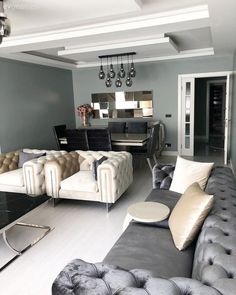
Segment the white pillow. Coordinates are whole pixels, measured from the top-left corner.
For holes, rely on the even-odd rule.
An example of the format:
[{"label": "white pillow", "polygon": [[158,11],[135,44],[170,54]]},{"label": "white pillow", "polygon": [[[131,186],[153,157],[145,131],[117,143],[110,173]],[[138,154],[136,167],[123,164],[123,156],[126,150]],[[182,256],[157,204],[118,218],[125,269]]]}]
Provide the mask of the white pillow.
[{"label": "white pillow", "polygon": [[209,163],[197,162],[184,159],[179,156],[178,156],[174,173],[172,182],[170,188],[171,191],[174,191],[183,194],[188,187],[194,182],[198,182],[202,190],[204,190],[206,184],[210,173],[214,163]]}]

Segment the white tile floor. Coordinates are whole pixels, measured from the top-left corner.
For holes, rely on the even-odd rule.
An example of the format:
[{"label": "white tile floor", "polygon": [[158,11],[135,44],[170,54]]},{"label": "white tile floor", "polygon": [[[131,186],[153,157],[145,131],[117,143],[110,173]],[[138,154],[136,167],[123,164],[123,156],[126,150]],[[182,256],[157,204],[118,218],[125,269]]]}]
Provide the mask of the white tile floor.
[{"label": "white tile floor", "polygon": [[[47,295],[51,294],[51,286],[54,279],[64,266],[70,261],[75,258],[80,258],[92,262],[102,261],[103,259],[120,235],[127,208],[131,203],[144,200],[151,190],[152,186],[152,179],[150,170],[145,162],[137,162],[133,184],[130,188],[120,199],[111,210],[109,214],[106,213],[105,206],[99,203],[67,200],[62,201],[54,208],[52,204],[48,203],[37,209],[29,216],[25,220],[25,222],[49,225],[55,229],[46,236],[46,237],[15,261],[8,267],[0,273],[0,295]],[[28,230],[16,226],[9,231],[8,235],[9,239],[16,247],[21,248],[36,237],[40,233],[36,230]],[[0,265],[10,258],[11,254],[9,250],[5,245],[0,236]],[[175,157],[162,157],[158,160],[163,163],[175,163]]]}]

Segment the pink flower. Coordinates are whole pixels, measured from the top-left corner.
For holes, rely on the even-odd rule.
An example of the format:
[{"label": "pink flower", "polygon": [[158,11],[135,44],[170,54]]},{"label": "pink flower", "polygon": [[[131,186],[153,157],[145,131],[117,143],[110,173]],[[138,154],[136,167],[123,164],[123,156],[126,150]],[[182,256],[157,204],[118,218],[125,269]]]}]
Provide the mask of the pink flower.
[{"label": "pink flower", "polygon": [[76,110],[77,110],[78,115],[80,115],[80,117],[85,116],[93,116],[93,112],[94,112],[92,107],[90,107],[92,106],[88,104],[84,104],[79,106],[78,106]]}]

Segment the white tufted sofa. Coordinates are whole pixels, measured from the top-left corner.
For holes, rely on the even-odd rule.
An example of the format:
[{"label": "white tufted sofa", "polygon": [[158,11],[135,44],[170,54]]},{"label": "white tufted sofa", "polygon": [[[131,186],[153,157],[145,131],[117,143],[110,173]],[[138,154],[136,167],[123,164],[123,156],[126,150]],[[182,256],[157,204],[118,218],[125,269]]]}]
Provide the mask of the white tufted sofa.
[{"label": "white tufted sofa", "polygon": [[[118,198],[124,193],[131,184],[133,180],[133,176],[132,157],[130,153],[126,152],[115,152],[111,151],[107,152],[99,151],[79,151],[71,152],[46,163],[45,168],[46,190],[48,195],[54,198],[61,198],[85,200],[102,202],[108,204],[115,203]],[[108,159],[98,166],[97,173],[98,177],[96,182],[92,172],[92,165],[93,161],[101,158],[103,156],[107,157]]]},{"label": "white tufted sofa", "polygon": [[23,149],[23,152],[30,153],[46,153],[46,156],[31,160],[25,163],[22,168],[18,168],[19,157],[20,151],[11,152],[4,154],[0,154],[0,191],[24,193],[30,195],[40,195],[46,192],[45,186],[44,167],[47,160],[51,160],[62,155],[66,153],[66,151],[61,151],[30,149]]}]

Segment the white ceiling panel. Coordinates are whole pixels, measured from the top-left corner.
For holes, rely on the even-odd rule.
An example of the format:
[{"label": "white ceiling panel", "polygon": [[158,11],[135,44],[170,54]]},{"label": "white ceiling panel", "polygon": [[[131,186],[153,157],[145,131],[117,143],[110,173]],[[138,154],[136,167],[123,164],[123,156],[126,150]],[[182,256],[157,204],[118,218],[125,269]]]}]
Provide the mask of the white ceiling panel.
[{"label": "white ceiling panel", "polygon": [[236,50],[236,16],[235,18],[236,10],[236,0],[219,1],[213,0],[208,0],[209,9],[210,15],[210,22],[213,40],[216,48],[216,52],[220,54],[233,54],[234,50]]},{"label": "white ceiling panel", "polygon": [[[4,3],[7,13],[12,25],[12,36],[4,38],[0,48],[0,56],[15,56],[31,62],[34,60],[45,65],[51,59],[53,66],[58,61],[64,67],[73,65],[75,67],[77,62],[90,66],[97,65],[98,55],[115,54],[130,51],[137,52],[136,60],[141,62],[145,60],[152,61],[176,58],[210,55],[215,53],[226,54],[232,54],[236,47],[236,21],[234,16],[236,9],[236,0],[219,1],[213,0],[98,0],[68,0],[64,1],[56,0],[41,1],[37,0],[5,0]],[[155,38],[162,38],[166,42],[156,42]],[[163,37],[170,37],[171,41]],[[75,47],[80,49],[75,51]]]},{"label": "white ceiling panel", "polygon": [[137,52],[137,58],[141,58],[155,56],[161,56],[165,55],[178,54],[178,49],[168,36],[167,38],[161,38],[142,41],[135,41],[123,43],[109,45],[98,46],[69,50],[65,50],[59,51],[59,55],[75,60],[77,62],[98,62],[98,56],[102,55],[117,54],[125,52]]},{"label": "white ceiling panel", "polygon": [[44,30],[53,29],[60,27],[67,26],[72,23],[80,23],[88,20],[93,21],[100,18],[111,17],[111,16],[124,14],[141,10],[142,3],[141,0],[85,0],[87,1],[69,0],[64,1],[56,0],[48,0],[44,1],[34,0],[6,0],[5,6],[8,17],[12,20],[12,34],[16,35],[35,32],[43,32]]},{"label": "white ceiling panel", "polygon": [[180,51],[204,48],[208,48],[213,46],[211,31],[210,27],[206,27],[202,28],[182,31],[171,33],[167,33],[167,35],[171,37],[178,47]]}]

